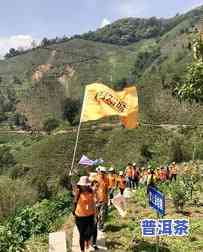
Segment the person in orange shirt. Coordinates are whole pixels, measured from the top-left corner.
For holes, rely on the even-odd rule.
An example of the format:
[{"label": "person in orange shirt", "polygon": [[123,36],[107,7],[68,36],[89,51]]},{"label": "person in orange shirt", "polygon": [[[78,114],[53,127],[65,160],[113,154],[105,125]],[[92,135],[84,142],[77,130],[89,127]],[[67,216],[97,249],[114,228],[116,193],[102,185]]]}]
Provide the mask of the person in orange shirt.
[{"label": "person in orange shirt", "polygon": [[173,179],[176,181],[177,177],[177,167],[175,162],[173,162],[170,168],[170,180],[172,183]]},{"label": "person in orange shirt", "polygon": [[111,200],[112,200],[114,196],[114,192],[116,188],[116,175],[115,170],[112,166],[109,170],[108,181],[109,198],[110,203],[109,201],[110,205],[111,204]]},{"label": "person in orange shirt", "polygon": [[165,167],[161,167],[161,170],[159,172],[159,179],[162,183],[163,182],[167,180],[167,174],[165,169],[163,168]]},{"label": "person in orange shirt", "polygon": [[74,208],[73,213],[75,216],[75,222],[79,232],[79,240],[81,252],[84,252],[86,247],[88,249],[90,242],[91,236],[93,235],[95,224],[96,202],[94,193],[90,186],[91,186],[88,176],[82,176],[77,184],[77,185],[74,202]]},{"label": "person in orange shirt", "polygon": [[133,185],[131,184],[133,183],[132,178],[133,173],[132,168],[132,164],[130,163],[128,163],[128,167],[127,165],[125,172],[126,177],[127,187],[132,188]]},{"label": "person in orange shirt", "polygon": [[96,192],[97,205],[98,217],[98,227],[102,232],[104,229],[104,224],[108,211],[108,190],[109,186],[108,179],[106,173],[106,168],[101,166],[100,165],[99,170],[97,177],[97,180],[98,184]]},{"label": "person in orange shirt", "polygon": [[125,172],[121,171],[120,170],[119,175],[117,179],[117,185],[120,191],[120,193],[122,196],[126,187],[126,180],[124,174],[124,173]]}]

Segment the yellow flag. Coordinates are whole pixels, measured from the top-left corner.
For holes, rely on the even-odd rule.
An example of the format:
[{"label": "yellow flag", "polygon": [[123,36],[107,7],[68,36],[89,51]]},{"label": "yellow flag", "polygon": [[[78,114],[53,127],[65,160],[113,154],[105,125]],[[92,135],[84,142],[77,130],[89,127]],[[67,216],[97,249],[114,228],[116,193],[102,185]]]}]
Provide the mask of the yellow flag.
[{"label": "yellow flag", "polygon": [[138,98],[136,88],[134,86],[126,88],[122,91],[117,92],[105,85],[100,83],[94,83],[86,86],[86,87],[82,113],[81,117],[81,121],[84,122],[92,120],[97,120],[104,117],[116,115],[120,116],[122,122],[126,128],[134,128],[138,126]]}]

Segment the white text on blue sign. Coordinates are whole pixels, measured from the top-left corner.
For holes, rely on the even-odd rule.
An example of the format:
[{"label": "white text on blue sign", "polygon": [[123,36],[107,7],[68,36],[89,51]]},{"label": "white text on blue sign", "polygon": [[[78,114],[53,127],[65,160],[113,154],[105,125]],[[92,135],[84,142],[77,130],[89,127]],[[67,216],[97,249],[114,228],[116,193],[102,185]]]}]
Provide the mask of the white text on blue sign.
[{"label": "white text on blue sign", "polygon": [[141,219],[141,224],[142,236],[145,237],[167,236],[185,236],[189,235],[189,220],[187,219],[158,219],[160,220],[154,219],[143,219],[142,221]]}]

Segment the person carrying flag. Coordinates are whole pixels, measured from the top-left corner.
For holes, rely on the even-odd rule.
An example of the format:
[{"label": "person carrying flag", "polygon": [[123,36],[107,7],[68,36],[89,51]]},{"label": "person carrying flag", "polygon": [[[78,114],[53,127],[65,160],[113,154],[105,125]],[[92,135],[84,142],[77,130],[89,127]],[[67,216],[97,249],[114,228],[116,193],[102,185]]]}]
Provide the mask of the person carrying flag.
[{"label": "person carrying flag", "polygon": [[95,195],[92,189],[91,188],[91,184],[89,180],[88,176],[82,176],[77,184],[76,192],[75,194],[74,205],[73,214],[75,217],[75,222],[79,232],[79,241],[81,252],[85,252],[85,249],[88,249],[90,245],[90,240],[93,234],[95,225],[96,204]]}]

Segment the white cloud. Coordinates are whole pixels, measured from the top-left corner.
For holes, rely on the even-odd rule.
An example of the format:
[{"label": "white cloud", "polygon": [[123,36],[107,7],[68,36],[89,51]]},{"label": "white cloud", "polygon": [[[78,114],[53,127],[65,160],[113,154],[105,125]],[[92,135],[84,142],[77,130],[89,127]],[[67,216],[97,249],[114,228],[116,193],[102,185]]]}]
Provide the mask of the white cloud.
[{"label": "white cloud", "polygon": [[106,18],[104,18],[101,23],[100,28],[104,28],[103,27],[110,24],[111,23],[110,20],[109,20]]},{"label": "white cloud", "polygon": [[[34,39],[32,36],[28,35],[14,35],[16,36],[4,37],[0,37],[0,58],[4,58],[3,57],[9,50],[11,48],[19,49],[20,48],[26,49],[31,48],[32,44],[32,42]],[[36,43],[40,43],[38,42],[40,41],[36,40],[35,39]]]},{"label": "white cloud", "polygon": [[139,0],[135,1],[129,0],[119,0],[119,2],[117,6],[117,11],[120,16],[125,17],[131,17],[140,16],[148,9],[148,5],[142,0],[143,1]]}]

